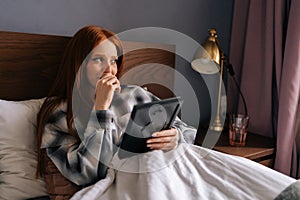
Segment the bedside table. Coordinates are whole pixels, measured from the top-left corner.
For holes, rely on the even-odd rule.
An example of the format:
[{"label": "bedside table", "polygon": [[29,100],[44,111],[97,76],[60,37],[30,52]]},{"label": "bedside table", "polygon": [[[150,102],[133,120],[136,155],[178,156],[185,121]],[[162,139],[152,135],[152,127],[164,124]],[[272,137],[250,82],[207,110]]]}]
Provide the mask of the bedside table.
[{"label": "bedside table", "polygon": [[246,144],[244,147],[238,147],[230,146],[229,143],[229,137],[228,132],[222,132],[218,141],[214,148],[213,147],[214,150],[229,154],[244,157],[257,162],[268,167],[273,168],[274,161],[275,155],[275,140],[271,138],[252,133],[249,132],[247,133]]}]

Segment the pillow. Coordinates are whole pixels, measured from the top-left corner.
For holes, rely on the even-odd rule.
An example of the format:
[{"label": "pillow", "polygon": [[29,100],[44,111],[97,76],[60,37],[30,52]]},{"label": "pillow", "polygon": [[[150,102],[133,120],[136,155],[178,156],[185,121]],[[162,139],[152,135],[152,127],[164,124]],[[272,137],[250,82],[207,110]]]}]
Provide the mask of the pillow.
[{"label": "pillow", "polygon": [[36,147],[37,143],[36,128],[36,121],[38,112],[44,99],[37,99],[35,100],[29,100],[16,102],[12,101],[0,100],[0,195],[2,199],[24,199],[47,195],[45,184],[44,180],[35,178],[37,162],[37,152]]}]

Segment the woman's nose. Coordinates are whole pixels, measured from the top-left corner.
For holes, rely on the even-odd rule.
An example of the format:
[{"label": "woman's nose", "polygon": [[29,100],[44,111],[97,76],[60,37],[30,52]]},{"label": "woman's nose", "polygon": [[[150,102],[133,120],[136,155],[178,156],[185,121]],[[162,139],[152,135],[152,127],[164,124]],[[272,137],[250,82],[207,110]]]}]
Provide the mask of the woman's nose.
[{"label": "woman's nose", "polygon": [[112,66],[109,62],[108,64],[107,62],[105,72],[112,72]]}]

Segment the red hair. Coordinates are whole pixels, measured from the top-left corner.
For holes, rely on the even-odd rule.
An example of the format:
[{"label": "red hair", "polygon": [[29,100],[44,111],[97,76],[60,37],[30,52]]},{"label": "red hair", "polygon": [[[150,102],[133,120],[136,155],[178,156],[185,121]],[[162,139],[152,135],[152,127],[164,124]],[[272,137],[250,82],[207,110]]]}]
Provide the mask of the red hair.
[{"label": "red hair", "polygon": [[81,102],[80,106],[84,105],[85,110],[90,110],[91,104],[93,101],[90,96],[85,94],[87,91],[82,88],[87,83],[84,83],[86,78],[85,71],[85,67],[80,67],[85,65],[85,61],[88,57],[90,52],[103,41],[107,39],[113,43],[116,47],[118,55],[118,59],[117,64],[119,72],[123,65],[122,47],[120,41],[116,35],[110,31],[101,28],[97,26],[86,26],[79,30],[70,40],[65,49],[59,69],[55,80],[42,106],[38,115],[37,131],[38,137],[38,168],[40,171],[41,165],[41,146],[44,129],[51,114],[62,102],[67,102],[67,107],[66,116],[68,129],[71,135],[78,138],[78,133],[72,129],[74,119],[73,108],[73,89],[77,91],[78,98],[76,97]]}]

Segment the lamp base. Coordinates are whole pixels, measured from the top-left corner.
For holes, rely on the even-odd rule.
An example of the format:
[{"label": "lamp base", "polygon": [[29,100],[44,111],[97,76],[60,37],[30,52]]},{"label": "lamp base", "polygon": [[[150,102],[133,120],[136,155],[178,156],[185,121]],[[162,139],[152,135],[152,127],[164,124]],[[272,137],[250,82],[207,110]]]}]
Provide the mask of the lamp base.
[{"label": "lamp base", "polygon": [[223,126],[220,120],[221,119],[216,118],[214,122],[209,128],[209,129],[214,131],[221,132],[223,130]]}]

